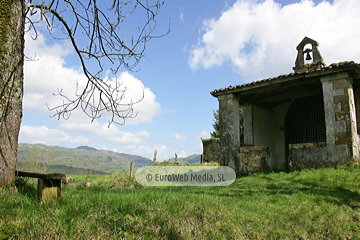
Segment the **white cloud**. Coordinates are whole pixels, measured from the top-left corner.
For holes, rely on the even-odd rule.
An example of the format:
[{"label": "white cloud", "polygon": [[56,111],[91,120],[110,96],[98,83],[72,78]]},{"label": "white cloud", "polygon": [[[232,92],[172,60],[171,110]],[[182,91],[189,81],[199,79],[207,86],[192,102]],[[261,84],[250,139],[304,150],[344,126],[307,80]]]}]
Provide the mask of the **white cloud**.
[{"label": "white cloud", "polygon": [[185,136],[178,133],[173,133],[175,134],[171,134],[170,137],[171,139],[176,140],[187,140],[187,138]]},{"label": "white cloud", "polygon": [[147,131],[141,131],[134,133],[137,135],[135,136],[147,138],[150,137],[150,133]]},{"label": "white cloud", "polygon": [[202,139],[209,139],[211,136],[209,132],[202,130],[204,131],[201,131],[195,135],[195,139],[197,139],[198,143],[198,145],[197,143],[198,148],[203,149],[203,144],[201,140]]},{"label": "white cloud", "polygon": [[124,150],[121,151],[126,152],[124,151],[125,149],[127,153],[132,154],[143,156],[149,158],[149,159],[153,159],[154,154],[154,150],[157,150],[157,161],[161,161],[169,159],[172,155],[173,157],[175,152],[174,153],[173,149],[163,144],[158,145],[160,144],[147,145],[141,144],[142,145],[137,145],[136,148],[131,148],[133,147],[127,148],[126,146]]},{"label": "white cloud", "polygon": [[[71,52],[71,48],[65,44],[63,45],[57,44],[51,45],[47,44],[46,39],[41,34],[35,42],[26,33],[26,45],[25,52],[28,57],[35,57],[36,61],[26,61],[24,67],[24,104],[24,109],[34,109],[40,112],[50,114],[55,114],[47,109],[46,103],[51,107],[59,106],[64,99],[61,97],[54,97],[53,94],[59,92],[57,91],[63,89],[63,94],[71,99],[75,98],[76,85],[78,84],[78,93],[85,87],[87,80],[85,76],[82,72],[79,67],[66,67],[66,63],[65,59]],[[113,87],[116,80],[122,84],[121,87],[126,90],[122,103],[125,104],[138,101],[144,94],[144,98],[140,103],[132,105],[134,110],[138,117],[126,120],[126,124],[135,124],[147,122],[151,122],[153,118],[161,113],[161,105],[156,100],[156,95],[138,79],[127,72],[123,72],[118,75],[117,79],[113,78],[107,80]],[[90,119],[79,110],[73,112],[72,118],[76,117],[81,119],[84,122],[90,122]],[[105,114],[103,118],[110,117],[110,114]],[[77,61],[76,56],[72,57]],[[81,112],[81,114],[77,114],[76,112]]]},{"label": "white cloud", "polygon": [[46,45],[45,39],[41,34],[36,41],[35,41],[30,38],[28,33],[25,37],[26,46],[25,51],[26,56],[36,59],[33,61],[25,61],[24,68],[24,99],[23,103],[25,109],[35,109],[44,113],[50,113],[46,106],[46,102],[51,106],[56,106],[60,104],[62,99],[52,96],[52,93],[57,93],[58,90],[63,89],[65,94],[73,96],[75,91],[76,83],[85,81],[85,77],[77,70],[64,67],[65,62],[64,58],[70,53],[70,50],[58,44],[55,44],[51,46]]},{"label": "white cloud", "polygon": [[199,132],[196,136],[196,138],[201,138],[205,139],[210,138],[210,133],[206,131],[203,131]]},{"label": "white cloud", "polygon": [[131,143],[140,144],[142,141],[142,139],[135,136],[135,134],[128,132],[121,132],[121,134],[120,135],[115,137],[116,136],[110,137],[106,137],[106,140],[111,143],[120,144],[127,144]]},{"label": "white cloud", "polygon": [[338,0],[331,3],[325,1],[316,5],[312,0],[302,0],[301,2],[283,6],[271,0],[260,1],[238,0],[217,19],[208,19],[203,22],[204,32],[197,46],[192,49],[189,61],[190,67],[194,69],[201,67],[205,69],[216,66],[220,66],[229,61],[240,74],[249,80],[271,77],[291,72],[296,58],[296,47],[306,35],[320,43],[319,49],[326,64],[349,60],[360,61],[359,50],[360,32],[355,30],[360,27],[360,16],[357,11],[360,7],[360,0]]},{"label": "white cloud", "polygon": [[97,119],[92,122],[84,123],[73,121],[62,121],[59,127],[62,129],[81,132],[97,137],[102,137],[107,142],[115,144],[143,144],[143,138],[146,138],[150,136],[150,133],[146,131],[141,131],[134,133],[121,131],[118,126],[113,124],[109,126],[107,123],[102,124]]},{"label": "white cloud", "polygon": [[131,118],[126,120],[126,124],[130,124],[145,123],[152,122],[152,120],[155,116],[160,115],[161,111],[161,106],[156,100],[156,96],[149,88],[145,87],[141,81],[129,73],[127,72],[122,72],[118,78],[118,81],[123,83],[123,87],[127,87],[126,94],[124,100],[127,103],[133,101],[137,101],[142,98],[144,93],[144,97],[142,101],[138,103],[133,106],[134,110],[137,115],[135,118]]},{"label": "white cloud", "polygon": [[154,150],[157,150],[157,160],[158,162],[170,159],[175,157],[175,153],[177,153],[178,157],[184,157],[188,156],[186,152],[186,151],[181,148],[176,148],[168,146],[164,144],[130,144],[126,145],[123,145],[112,150],[114,151],[146,157],[152,160],[154,155]]},{"label": "white cloud", "polygon": [[73,144],[85,144],[89,142],[89,139],[88,139],[84,137],[76,137],[70,136],[63,132],[57,129],[50,129],[45,126],[33,126],[21,125],[19,140],[19,142],[25,143],[29,143],[33,144],[38,143],[49,145],[54,145],[70,143]]},{"label": "white cloud", "polygon": [[128,145],[124,147],[127,149],[132,149],[130,150],[137,149],[137,146],[135,145]]},{"label": "white cloud", "polygon": [[187,157],[187,155],[185,151],[180,151],[180,153],[177,153],[177,155],[180,159],[181,158]]},{"label": "white cloud", "polygon": [[185,23],[184,14],[185,8],[184,7],[180,7],[178,11],[179,13],[179,17],[182,23]]}]

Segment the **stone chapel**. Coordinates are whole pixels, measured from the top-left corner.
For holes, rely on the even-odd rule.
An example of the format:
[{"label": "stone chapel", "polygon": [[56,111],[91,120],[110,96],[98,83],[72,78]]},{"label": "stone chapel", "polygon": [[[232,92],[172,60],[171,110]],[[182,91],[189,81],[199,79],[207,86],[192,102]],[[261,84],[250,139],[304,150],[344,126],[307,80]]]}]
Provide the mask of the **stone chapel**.
[{"label": "stone chapel", "polygon": [[[220,135],[218,159],[210,159],[206,153],[209,149],[204,147],[204,161],[219,161],[226,159],[227,165],[239,167],[246,171],[256,171],[287,170],[333,166],[344,163],[359,156],[359,136],[360,128],[358,122],[360,115],[360,64],[350,61],[335,63],[326,66],[319,51],[317,42],[309,38],[305,37],[296,48],[298,53],[292,73],[249,83],[213,90],[210,94],[219,100]],[[239,109],[241,105],[243,113],[243,144],[240,144]]]}]

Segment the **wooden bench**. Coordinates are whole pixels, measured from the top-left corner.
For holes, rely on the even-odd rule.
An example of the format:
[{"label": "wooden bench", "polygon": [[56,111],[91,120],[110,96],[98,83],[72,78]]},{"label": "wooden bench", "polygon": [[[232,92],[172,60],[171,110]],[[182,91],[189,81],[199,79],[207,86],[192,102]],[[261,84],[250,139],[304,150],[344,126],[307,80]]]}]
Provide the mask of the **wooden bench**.
[{"label": "wooden bench", "polygon": [[16,176],[23,177],[38,178],[38,194],[39,200],[43,203],[56,202],[60,200],[61,196],[61,182],[62,180],[66,180],[66,176],[65,174],[55,173],[41,173],[22,171],[16,171],[15,174]]}]

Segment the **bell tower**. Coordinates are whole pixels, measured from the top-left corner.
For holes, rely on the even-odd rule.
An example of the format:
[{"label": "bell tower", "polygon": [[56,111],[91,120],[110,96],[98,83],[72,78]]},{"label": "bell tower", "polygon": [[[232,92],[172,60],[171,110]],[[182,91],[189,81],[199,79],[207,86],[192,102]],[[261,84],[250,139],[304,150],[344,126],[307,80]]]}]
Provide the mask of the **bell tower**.
[{"label": "bell tower", "polygon": [[[310,71],[314,70],[318,70],[325,66],[325,64],[318,49],[319,43],[314,40],[307,37],[305,37],[299,44],[296,48],[298,53],[297,52],[297,57],[295,62],[295,66],[293,69],[295,73],[301,73]],[[311,48],[304,49],[307,44],[311,44]],[[312,60],[312,63],[305,63],[305,60]],[[304,56],[306,53],[306,57],[304,61]]]}]

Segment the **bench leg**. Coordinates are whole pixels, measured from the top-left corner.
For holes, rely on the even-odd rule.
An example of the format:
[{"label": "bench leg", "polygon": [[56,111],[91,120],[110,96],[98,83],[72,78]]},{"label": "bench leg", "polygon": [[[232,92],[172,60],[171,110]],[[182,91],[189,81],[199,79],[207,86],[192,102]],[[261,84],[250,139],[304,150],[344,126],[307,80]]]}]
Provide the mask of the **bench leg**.
[{"label": "bench leg", "polygon": [[46,180],[44,179],[38,179],[38,195],[39,199],[42,203],[46,203],[55,202],[59,201],[61,196],[61,180],[59,179]]}]

